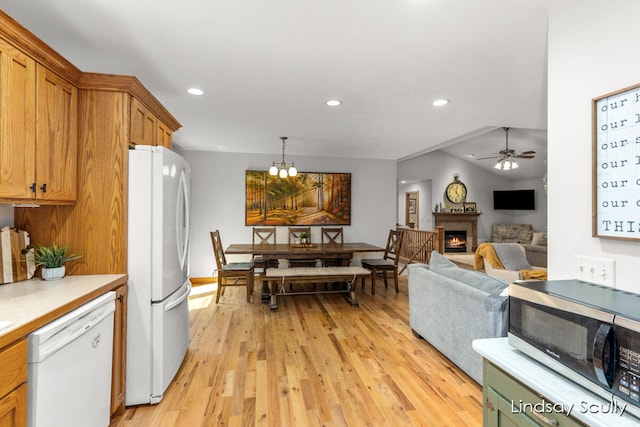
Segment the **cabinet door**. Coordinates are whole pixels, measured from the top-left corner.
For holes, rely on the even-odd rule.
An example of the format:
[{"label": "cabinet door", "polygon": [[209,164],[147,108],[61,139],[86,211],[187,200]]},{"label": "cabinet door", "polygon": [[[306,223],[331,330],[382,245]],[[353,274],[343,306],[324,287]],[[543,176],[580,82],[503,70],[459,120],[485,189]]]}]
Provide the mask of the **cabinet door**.
[{"label": "cabinet door", "polygon": [[157,121],[156,136],[156,143],[155,145],[159,146],[163,146],[170,149],[171,148],[172,132],[166,125],[159,120]]},{"label": "cabinet door", "polygon": [[121,415],[124,411],[125,407],[125,389],[126,341],[127,309],[127,288],[125,284],[116,290],[116,309],[114,317],[114,334],[113,353],[112,376],[111,414]]},{"label": "cabinet door", "polygon": [[5,427],[25,427],[27,424],[27,384],[25,383],[10,393],[3,397],[0,397],[0,426]]},{"label": "cabinet door", "polygon": [[501,427],[522,427],[526,426],[537,427],[540,425],[530,418],[527,413],[513,411],[509,402],[492,388],[488,388],[485,392],[485,404],[483,418],[483,425],[486,427],[490,426]]},{"label": "cabinet door", "polygon": [[0,198],[30,199],[36,195],[30,189],[35,180],[34,164],[35,160],[35,120],[36,114],[35,101],[36,79],[36,62],[0,39]]},{"label": "cabinet door", "polygon": [[[556,412],[555,403],[530,389],[497,367],[485,360],[483,366],[483,427],[514,426],[539,426],[576,427],[584,425],[577,420],[562,413]],[[540,408],[544,412],[537,412]]]},{"label": "cabinet door", "polygon": [[135,144],[146,145],[155,145],[156,117],[143,105],[135,98],[132,98],[131,105],[131,142]]},{"label": "cabinet door", "polygon": [[37,198],[48,200],[71,201],[76,200],[77,176],[77,107],[78,97],[77,88],[70,84],[42,66],[37,65],[37,119],[36,160]]}]

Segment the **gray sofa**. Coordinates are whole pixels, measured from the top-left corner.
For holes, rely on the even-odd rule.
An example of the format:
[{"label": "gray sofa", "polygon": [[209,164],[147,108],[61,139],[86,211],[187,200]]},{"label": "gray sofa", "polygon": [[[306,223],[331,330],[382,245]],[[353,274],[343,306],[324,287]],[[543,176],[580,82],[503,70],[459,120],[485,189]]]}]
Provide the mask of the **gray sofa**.
[{"label": "gray sofa", "polygon": [[410,326],[416,335],[422,337],[477,382],[482,385],[482,357],[471,348],[473,339],[506,336],[508,328],[508,298],[505,291],[509,283],[479,272],[460,268],[440,254],[434,251],[431,256],[430,265],[420,264],[409,264],[408,269],[409,317]]}]

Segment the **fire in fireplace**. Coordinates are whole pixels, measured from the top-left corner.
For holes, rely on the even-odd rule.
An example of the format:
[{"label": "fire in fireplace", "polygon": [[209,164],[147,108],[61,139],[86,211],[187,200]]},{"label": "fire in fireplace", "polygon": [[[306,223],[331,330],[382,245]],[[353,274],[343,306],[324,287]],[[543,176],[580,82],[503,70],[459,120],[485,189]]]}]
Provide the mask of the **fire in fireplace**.
[{"label": "fire in fireplace", "polygon": [[467,248],[466,246],[467,232],[463,230],[451,230],[449,231],[445,230],[444,235],[444,240],[445,252],[466,252]]}]

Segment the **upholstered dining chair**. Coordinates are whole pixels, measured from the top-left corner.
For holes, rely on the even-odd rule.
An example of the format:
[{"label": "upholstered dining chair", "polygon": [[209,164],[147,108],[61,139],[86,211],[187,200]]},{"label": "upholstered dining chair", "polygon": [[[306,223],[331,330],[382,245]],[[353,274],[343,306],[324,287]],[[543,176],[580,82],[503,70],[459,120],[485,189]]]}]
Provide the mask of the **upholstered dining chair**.
[{"label": "upholstered dining chair", "polygon": [[[302,234],[306,234],[310,240],[311,234],[311,227],[288,227],[289,239],[289,244],[294,244],[296,239],[300,239]],[[288,261],[290,267],[316,267],[316,259],[290,259]]]},{"label": "upholstered dining chair", "polygon": [[[321,240],[322,244],[343,244],[344,240],[343,227],[321,227]],[[323,266],[340,266],[340,259],[325,258],[323,261]]]},{"label": "upholstered dining chair", "polygon": [[224,294],[224,289],[228,286],[246,286],[247,290],[247,302],[249,302],[253,292],[254,278],[254,262],[240,262],[228,263],[225,256],[219,230],[210,232],[216,263],[216,268],[218,283],[216,297],[216,303],[218,303],[220,296]]},{"label": "upholstered dining chair", "polygon": [[381,275],[384,281],[385,288],[388,287],[387,273],[391,271],[395,284],[395,289],[397,293],[399,292],[398,281],[398,263],[404,232],[391,229],[389,233],[383,258],[366,259],[362,259],[361,263],[363,267],[371,271],[371,277],[372,295],[375,295],[375,283],[377,275]]}]

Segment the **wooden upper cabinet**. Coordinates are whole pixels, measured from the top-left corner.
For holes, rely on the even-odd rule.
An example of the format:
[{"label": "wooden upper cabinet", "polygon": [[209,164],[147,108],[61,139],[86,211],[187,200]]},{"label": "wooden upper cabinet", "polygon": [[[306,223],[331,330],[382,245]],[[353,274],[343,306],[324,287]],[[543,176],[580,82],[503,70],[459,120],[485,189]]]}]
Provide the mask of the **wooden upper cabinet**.
[{"label": "wooden upper cabinet", "polygon": [[172,132],[171,128],[165,124],[159,119],[136,98],[132,96],[131,101],[131,143],[134,145],[146,145],[163,146],[167,148],[171,148]]},{"label": "wooden upper cabinet", "polygon": [[155,145],[155,138],[156,124],[157,120],[154,114],[135,98],[131,97],[131,141],[133,144],[148,145]]},{"label": "wooden upper cabinet", "polygon": [[7,43],[0,39],[0,198],[19,199],[28,199],[34,197],[30,187],[35,181],[35,143],[36,139],[35,128],[36,110],[35,106],[36,76],[36,62]]},{"label": "wooden upper cabinet", "polygon": [[156,136],[156,144],[154,144],[158,146],[162,146],[171,149],[172,133],[171,129],[159,120],[157,121]]},{"label": "wooden upper cabinet", "polygon": [[78,99],[78,89],[41,65],[37,65],[37,128],[36,151],[36,166],[37,198],[46,200],[71,201],[76,200],[77,172],[77,149],[78,139],[77,135]]},{"label": "wooden upper cabinet", "polygon": [[0,38],[0,203],[19,203],[70,204],[76,199],[77,174],[77,98],[77,88],[69,83],[5,41]]}]

